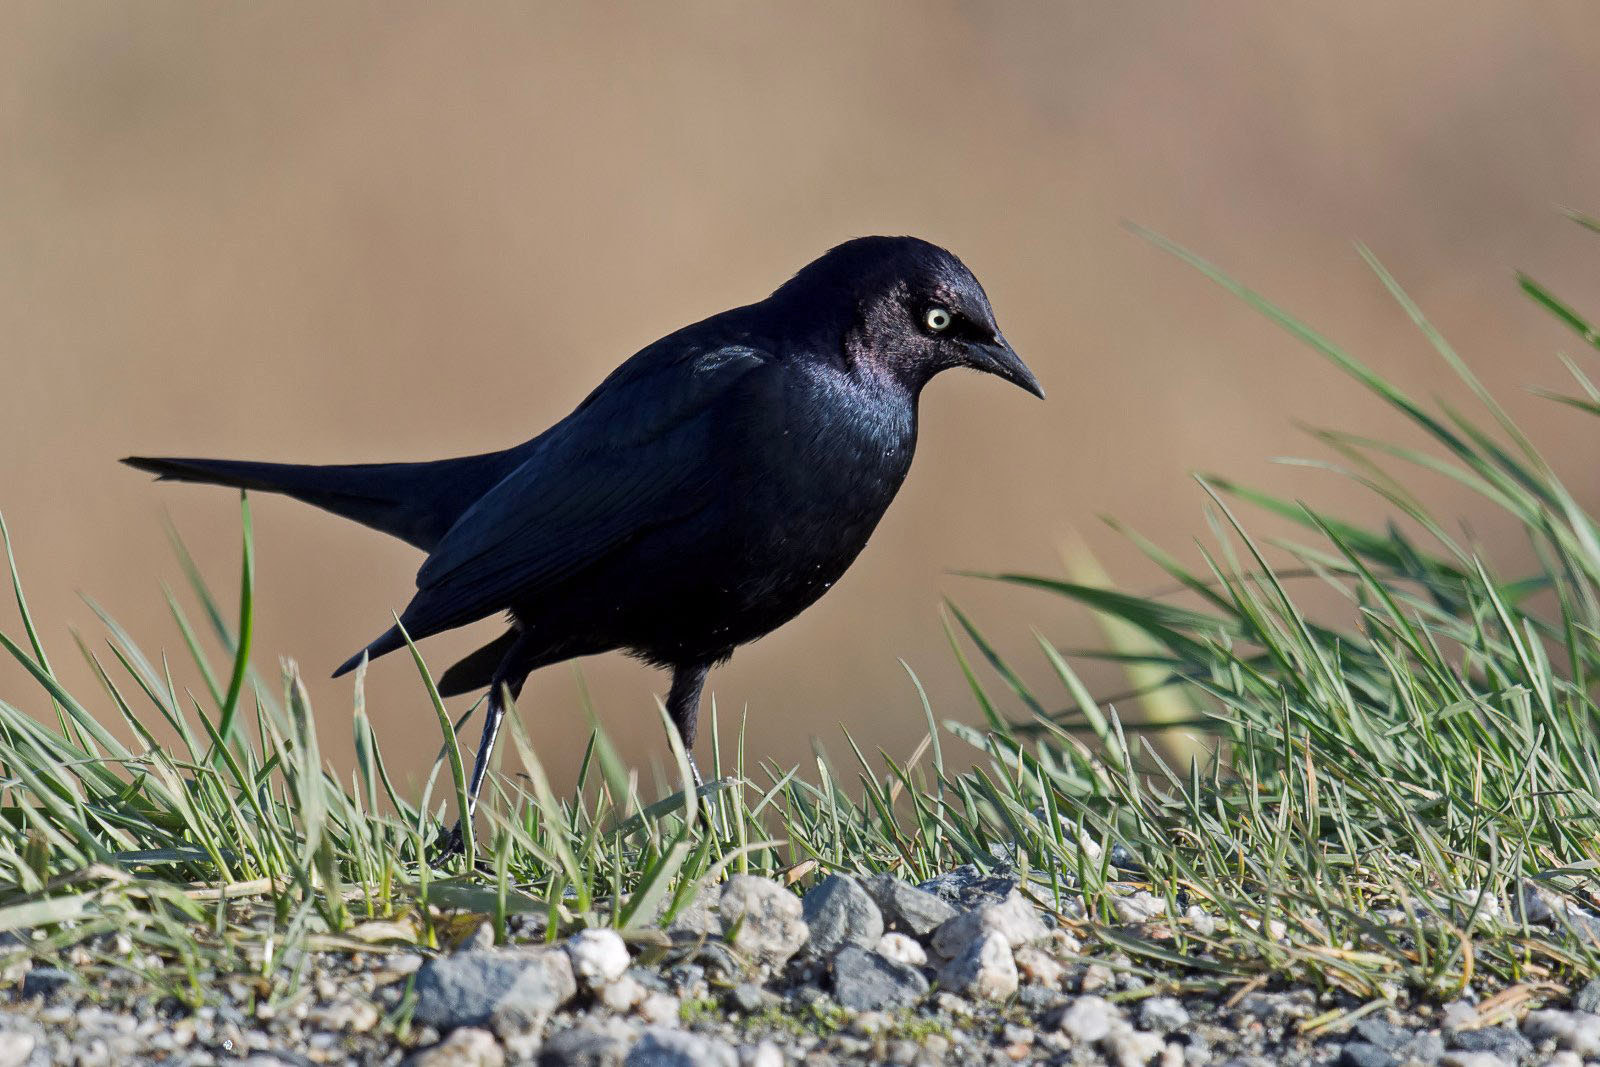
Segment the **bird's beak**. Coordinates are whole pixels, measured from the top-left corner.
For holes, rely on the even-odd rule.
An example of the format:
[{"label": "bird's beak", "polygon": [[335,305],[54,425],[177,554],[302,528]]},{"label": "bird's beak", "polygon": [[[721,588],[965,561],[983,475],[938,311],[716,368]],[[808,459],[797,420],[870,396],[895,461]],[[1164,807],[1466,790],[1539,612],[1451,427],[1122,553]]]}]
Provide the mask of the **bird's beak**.
[{"label": "bird's beak", "polygon": [[1045,395],[1037,379],[1005,339],[997,336],[992,343],[971,345],[971,366],[978,370],[995,375],[1042,399]]}]

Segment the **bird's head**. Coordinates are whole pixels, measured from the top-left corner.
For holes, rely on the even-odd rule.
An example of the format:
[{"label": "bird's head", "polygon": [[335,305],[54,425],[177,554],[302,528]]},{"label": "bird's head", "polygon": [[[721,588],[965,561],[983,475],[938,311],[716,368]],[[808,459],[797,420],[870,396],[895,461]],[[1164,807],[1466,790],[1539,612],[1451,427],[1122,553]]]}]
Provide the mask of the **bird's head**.
[{"label": "bird's head", "polygon": [[827,307],[846,319],[845,346],[851,358],[893,375],[916,392],[942,370],[963,367],[994,374],[1042,398],[1040,383],[1001,334],[985,291],[968,268],[952,252],[913,237],[863,237],[843,243],[805,267],[773,296],[797,307]]}]

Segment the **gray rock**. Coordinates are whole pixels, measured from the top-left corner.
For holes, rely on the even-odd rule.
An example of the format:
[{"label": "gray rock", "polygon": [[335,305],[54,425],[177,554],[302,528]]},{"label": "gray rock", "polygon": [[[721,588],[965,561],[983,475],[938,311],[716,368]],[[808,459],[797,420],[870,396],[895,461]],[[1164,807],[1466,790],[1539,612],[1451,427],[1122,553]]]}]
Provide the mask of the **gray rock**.
[{"label": "gray rock", "polygon": [[956,917],[958,913],[955,907],[941,897],[888,874],[879,874],[868,880],[864,886],[879,908],[886,927],[920,938],[925,938],[944,923]]},{"label": "gray rock", "polygon": [[800,899],[776,882],[747,875],[737,875],[729,880],[723,891],[719,907],[725,930],[734,931],[733,946],[761,967],[775,969],[782,967],[808,940],[809,933]]},{"label": "gray rock", "polygon": [[1569,1049],[1588,1059],[1600,1054],[1600,1015],[1581,1012],[1567,1012],[1552,1010],[1532,1011],[1523,1019],[1522,1033],[1534,1043],[1551,1038],[1561,1047]]},{"label": "gray rock", "polygon": [[22,998],[41,997],[49,997],[63,988],[76,982],[75,976],[68,972],[59,968],[44,966],[35,966],[29,970],[23,979],[20,990]]},{"label": "gray rock", "polygon": [[1037,985],[1025,984],[1020,987],[1017,996],[1018,1003],[1037,1013],[1042,1013],[1058,1007],[1065,1003],[1069,998],[1058,989]]},{"label": "gray rock", "polygon": [[985,875],[976,866],[967,864],[921,883],[919,888],[944,900],[959,912],[972,910],[984,904],[998,903],[1019,885],[1019,880],[1014,874],[1004,873]]},{"label": "gray rock", "polygon": [[628,1054],[625,1061],[626,1067],[740,1067],[736,1051],[724,1042],[695,1033],[661,1027],[648,1027],[641,1039]]},{"label": "gray rock", "polygon": [[990,929],[971,941],[940,970],[939,979],[941,986],[945,989],[983,1000],[1000,1001],[1013,996],[1018,990],[1019,978],[1011,948],[1003,934]]},{"label": "gray rock", "polygon": [[992,931],[1003,935],[1011,949],[1046,937],[1049,932],[1030,904],[1013,890],[998,903],[989,903],[955,917],[939,927],[931,939],[935,951],[948,958],[958,955],[981,934]]},{"label": "gray rock", "polygon": [[1595,1013],[1600,1012],[1600,978],[1595,978],[1588,981],[1574,996],[1572,1006],[1574,1010]]},{"label": "gray rock", "polygon": [[1462,1030],[1449,1033],[1448,1044],[1452,1049],[1470,1052],[1481,1052],[1490,1053],[1513,1062],[1532,1057],[1534,1050],[1533,1043],[1521,1033],[1509,1027],[1497,1026],[1474,1030]]},{"label": "gray rock", "polygon": [[1173,997],[1158,996],[1146,999],[1138,1007],[1139,1025],[1145,1029],[1165,1034],[1181,1030],[1189,1024],[1190,1016],[1181,1001]]},{"label": "gray rock", "polygon": [[552,1034],[541,1046],[537,1059],[538,1067],[622,1067],[628,1054],[627,1044],[614,1033],[591,1026],[579,1026]]},{"label": "gray rock", "polygon": [[1351,1041],[1342,1046],[1337,1063],[1339,1067],[1398,1067],[1401,1061],[1388,1050],[1366,1041]]},{"label": "gray rock", "polygon": [[838,952],[832,961],[834,996],[845,1007],[858,1011],[873,1011],[891,1009],[909,1005],[922,998],[929,991],[929,984],[918,969],[850,944]]},{"label": "gray rock", "polygon": [[751,1014],[759,1011],[768,1001],[769,995],[759,984],[752,982],[744,982],[736,985],[728,992],[726,1000],[729,1007],[745,1014]]},{"label": "gray rock", "polygon": [[1353,1037],[1392,1052],[1398,1050],[1410,1042],[1414,1035],[1409,1031],[1395,1026],[1383,1019],[1369,1016],[1358,1021],[1352,1029]]},{"label": "gray rock", "polygon": [[1435,1063],[1445,1054],[1445,1044],[1439,1033],[1434,1031],[1424,1031],[1415,1035],[1414,1039],[1400,1050],[1403,1054],[1403,1061],[1420,1061],[1424,1063]]},{"label": "gray rock", "polygon": [[480,1026],[494,1021],[497,1032],[504,1026],[535,1029],[576,993],[576,983],[566,954],[559,951],[523,951],[510,948],[461,953],[428,961],[418,970],[414,986],[417,997],[413,1020],[443,1031],[463,1026]]},{"label": "gray rock", "polygon": [[884,925],[878,906],[857,880],[847,875],[836,874],[828,877],[806,893],[802,901],[803,916],[809,930],[808,954],[824,958],[830,957],[847,945],[871,950],[883,935]]}]

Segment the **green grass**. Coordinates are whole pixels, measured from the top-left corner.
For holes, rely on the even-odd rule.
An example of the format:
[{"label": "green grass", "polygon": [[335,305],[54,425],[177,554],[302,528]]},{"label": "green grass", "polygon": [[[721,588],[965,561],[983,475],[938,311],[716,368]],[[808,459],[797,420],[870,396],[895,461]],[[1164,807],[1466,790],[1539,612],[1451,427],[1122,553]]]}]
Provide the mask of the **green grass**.
[{"label": "green grass", "polygon": [[[1225,989],[1262,978],[1301,981],[1371,999],[1518,984],[1526,997],[1596,972],[1596,946],[1564,923],[1530,924],[1516,905],[1528,885],[1593,908],[1600,851],[1600,525],[1371,254],[1371,267],[1476,401],[1476,415],[1410,397],[1310,327],[1187,252],[1149,234],[1355,379],[1433,443],[1426,451],[1319,429],[1334,469],[1381,498],[1394,521],[1366,526],[1214,476],[1200,479],[1213,538],[1195,567],[1128,533],[1184,595],[1149,597],[1051,577],[995,576],[1072,600],[1107,621],[1108,658],[1123,664],[1163,721],[1137,729],[1087,690],[1064,652],[1038,639],[1058,691],[1035,693],[954,605],[949,631],[982,725],[940,720],[917,683],[931,732],[908,765],[842,740],[849,759],[785,768],[748,757],[741,724],[711,723],[713,782],[700,792],[642,786],[598,728],[583,753],[576,790],[556,796],[514,714],[509,745],[524,774],[493,776],[467,856],[433,867],[425,858],[461,790],[463,758],[421,655],[415,663],[440,727],[441,756],[420,798],[396,790],[355,682],[355,767],[338,771],[319,756],[319,725],[297,675],[265,680],[248,666],[254,578],[246,501],[239,610],[226,611],[179,547],[199,625],[168,595],[182,650],[202,680],[199,693],[178,690],[164,656],[150,657],[104,613],[105,652],[78,643],[100,689],[75,695],[60,682],[11,564],[20,631],[0,641],[39,686],[0,705],[0,930],[31,930],[33,939],[0,951],[90,967],[136,967],[157,990],[202,1004],[220,973],[258,974],[268,1000],[294,994],[301,972],[279,965],[292,949],[352,950],[393,940],[438,947],[487,916],[502,934],[514,913],[542,915],[549,937],[590,923],[647,929],[731,870],[785,877],[803,886],[829,870],[896,872],[915,881],[963,863],[1016,865],[1035,900],[1077,927],[1091,950],[1188,989]],[[1417,494],[1439,477],[1466,487],[1523,531],[1533,567],[1503,575]],[[1116,882],[1147,886],[1179,917],[1192,905],[1216,918],[1132,928],[1115,921]],[[1600,342],[1584,314],[1525,275],[1520,287],[1591,348]],[[1564,359],[1577,390],[1554,401],[1600,416],[1600,391],[1577,359]],[[1158,730],[1177,726],[1200,735],[1200,760],[1164,758]],[[1299,535],[1262,539],[1249,532],[1252,511]],[[944,760],[962,745],[981,754],[973,770],[958,772]],[[1345,610],[1313,614],[1302,606],[1333,591]],[[1111,845],[1123,846],[1140,868],[1113,869]],[[117,957],[109,933],[134,947]]]}]

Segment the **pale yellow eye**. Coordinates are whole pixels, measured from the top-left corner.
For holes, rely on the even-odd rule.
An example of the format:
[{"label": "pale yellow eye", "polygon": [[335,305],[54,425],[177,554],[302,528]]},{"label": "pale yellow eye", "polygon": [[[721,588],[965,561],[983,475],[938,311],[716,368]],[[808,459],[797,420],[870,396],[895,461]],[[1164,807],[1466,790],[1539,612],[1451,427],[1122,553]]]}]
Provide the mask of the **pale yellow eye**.
[{"label": "pale yellow eye", "polygon": [[941,307],[933,307],[926,312],[924,321],[928,329],[934,332],[941,332],[948,328],[953,320],[953,316],[948,310]]}]

